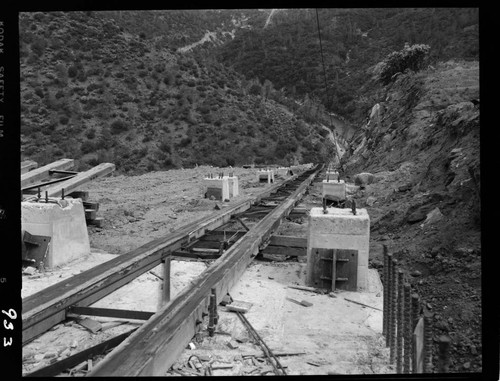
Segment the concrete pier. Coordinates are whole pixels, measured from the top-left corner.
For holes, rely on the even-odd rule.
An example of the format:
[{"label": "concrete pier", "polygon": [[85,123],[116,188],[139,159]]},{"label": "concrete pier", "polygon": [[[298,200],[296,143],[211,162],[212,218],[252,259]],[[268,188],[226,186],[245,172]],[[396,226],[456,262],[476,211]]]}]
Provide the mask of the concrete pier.
[{"label": "concrete pier", "polygon": [[330,180],[323,180],[322,185],[322,197],[327,199],[341,201],[346,199],[346,185],[344,180],[338,181],[336,176],[334,181],[330,177]]},{"label": "concrete pier", "polygon": [[338,180],[339,173],[337,171],[331,170],[326,172],[325,180]]},{"label": "concrete pier", "polygon": [[82,256],[90,254],[90,246],[83,204],[80,199],[68,199],[63,200],[49,199],[50,203],[40,202],[21,202],[21,223],[22,230],[34,235],[39,235],[51,237],[48,254],[44,262],[44,267],[51,268],[62,265]]},{"label": "concrete pier", "polygon": [[228,184],[230,196],[231,198],[233,197],[237,197],[239,194],[239,186],[238,177],[233,175],[234,176],[229,175],[227,176],[223,176],[228,179]]},{"label": "concrete pier", "polygon": [[260,182],[264,181],[270,183],[274,183],[274,171],[272,170],[259,170],[257,173],[257,181]]},{"label": "concrete pier", "polygon": [[282,177],[288,177],[290,174],[290,168],[288,167],[281,167],[277,168],[277,174]]},{"label": "concrete pier", "polygon": [[205,194],[206,198],[210,198],[212,196],[217,199],[223,201],[230,198],[229,181],[227,175],[222,177],[206,178],[203,179],[203,183],[206,188],[206,192]]},{"label": "concrete pier", "polygon": [[357,260],[350,263],[356,263],[355,269],[351,269],[351,274],[356,277],[356,291],[363,291],[367,286],[366,282],[368,269],[369,250],[370,220],[366,209],[357,209],[355,216],[350,209],[327,208],[327,214],[324,214],[322,208],[312,208],[310,212],[307,251],[307,276],[306,281],[309,286],[316,287],[322,283],[320,279],[323,275],[325,269],[327,274],[332,274],[332,270],[327,266],[337,266],[331,260],[321,259],[317,253],[318,249],[327,249],[336,250],[340,249],[357,251]]}]

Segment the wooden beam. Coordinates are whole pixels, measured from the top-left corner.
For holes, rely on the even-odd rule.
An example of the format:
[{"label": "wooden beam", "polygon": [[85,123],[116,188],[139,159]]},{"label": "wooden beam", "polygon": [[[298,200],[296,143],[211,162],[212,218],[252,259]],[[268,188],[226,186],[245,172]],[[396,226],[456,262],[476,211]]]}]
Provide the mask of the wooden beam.
[{"label": "wooden beam", "polygon": [[46,178],[50,177],[49,171],[53,169],[59,169],[63,170],[72,168],[74,165],[74,159],[61,159],[54,162],[46,165],[39,168],[34,169],[28,172],[21,175],[21,188],[37,183]]},{"label": "wooden beam", "polygon": [[162,262],[163,262],[163,278],[162,299],[162,304],[168,303],[170,301],[171,297],[170,284],[171,272],[171,256],[167,256]]},{"label": "wooden beam", "polygon": [[282,183],[278,183],[259,194],[252,200],[243,201],[225,210],[218,211],[207,217],[202,218],[162,238],[150,242],[138,248],[95,267],[49,287],[23,299],[22,328],[23,345],[65,319],[67,307],[74,305],[88,306],[95,302],[160,264],[162,259],[187,243],[204,235],[206,231],[211,231],[229,222],[232,216],[249,208],[255,200],[272,192],[291,179],[288,179]]},{"label": "wooden beam", "polygon": [[276,235],[272,235],[270,239],[270,245],[292,247],[307,248],[307,238],[292,236]]},{"label": "wooden beam", "polygon": [[[66,181],[57,184],[52,186],[45,190],[48,194],[49,197],[56,197],[61,195],[63,188],[66,195],[77,189],[79,187],[86,183],[96,179],[97,178],[102,177],[114,171],[115,169],[115,165],[111,163],[102,163],[87,171],[81,172],[76,175],[72,178]],[[37,197],[30,197],[25,201],[32,201]]]},{"label": "wooden beam", "polygon": [[68,308],[67,312],[73,314],[80,315],[93,316],[110,317],[127,319],[131,319],[146,320],[150,318],[155,312],[134,311],[130,310],[113,309],[105,308],[88,307],[80,306],[73,306]]},{"label": "wooden beam", "polygon": [[134,329],[112,338],[94,346],[86,349],[60,361],[26,375],[26,377],[53,377],[58,375],[70,368],[71,368],[94,356],[99,355],[115,347],[119,344],[134,331],[138,329],[134,327]]},{"label": "wooden beam", "polygon": [[308,177],[287,200],[257,224],[244,236],[230,248],[198,277],[193,282],[191,288],[186,288],[172,300],[162,308],[132,335],[123,342],[93,369],[89,376],[149,376],[165,374],[192,338],[196,332],[197,321],[202,320],[202,313],[208,309],[209,296],[213,287],[216,291],[217,298],[221,299],[236,284],[248,265],[259,250],[259,246],[279,227],[281,220],[294,206],[306,191],[307,187],[315,176],[316,172]]},{"label": "wooden beam", "polygon": [[286,247],[282,246],[276,246],[268,245],[268,246],[264,248],[261,252],[263,254],[281,255],[294,256],[306,256],[307,254],[307,249],[303,248]]}]

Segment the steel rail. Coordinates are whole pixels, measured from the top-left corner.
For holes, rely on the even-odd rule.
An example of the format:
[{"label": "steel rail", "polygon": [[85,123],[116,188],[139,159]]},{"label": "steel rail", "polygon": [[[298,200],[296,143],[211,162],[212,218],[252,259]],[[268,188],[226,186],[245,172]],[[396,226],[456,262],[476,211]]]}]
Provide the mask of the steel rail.
[{"label": "steel rail", "polygon": [[166,304],[137,330],[95,366],[88,376],[154,376],[164,375],[173,364],[200,327],[204,315],[208,309],[211,290],[215,288],[218,300],[225,295],[236,284],[248,265],[259,251],[260,246],[270,238],[271,234],[279,227],[282,218],[286,216],[300,200],[319,170],[318,166],[312,170],[306,171],[305,176],[309,175],[287,199],[272,212],[254,226],[249,231],[191,283],[191,287],[186,288],[172,300]]},{"label": "steel rail", "polygon": [[65,320],[69,307],[74,306],[88,306],[95,302],[160,264],[162,259],[192,240],[203,236],[205,232],[221,226],[229,221],[233,215],[250,208],[253,202],[259,202],[261,198],[268,196],[284,185],[296,179],[299,175],[295,176],[281,183],[276,184],[257,195],[251,200],[243,201],[225,210],[221,210],[187,225],[175,232],[169,234],[164,237],[148,243],[138,248],[95,267],[56,284],[23,299],[22,304],[23,311],[22,318],[22,343],[25,344],[57,324]]}]

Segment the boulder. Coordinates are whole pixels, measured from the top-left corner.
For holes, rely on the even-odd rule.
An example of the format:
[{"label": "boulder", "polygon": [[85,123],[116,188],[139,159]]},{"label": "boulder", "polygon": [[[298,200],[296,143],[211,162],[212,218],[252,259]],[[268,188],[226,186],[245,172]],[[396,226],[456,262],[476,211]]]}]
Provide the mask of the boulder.
[{"label": "boulder", "polygon": [[359,173],[354,176],[354,180],[355,184],[360,186],[363,187],[374,182],[375,178],[375,176],[373,174],[369,173]]},{"label": "boulder", "polygon": [[365,202],[367,206],[373,206],[374,204],[377,200],[378,199],[372,196],[369,196],[366,200],[366,202]]},{"label": "boulder", "polygon": [[441,220],[444,216],[438,207],[437,207],[427,214],[426,219],[423,223],[422,225],[427,225],[435,223]]}]

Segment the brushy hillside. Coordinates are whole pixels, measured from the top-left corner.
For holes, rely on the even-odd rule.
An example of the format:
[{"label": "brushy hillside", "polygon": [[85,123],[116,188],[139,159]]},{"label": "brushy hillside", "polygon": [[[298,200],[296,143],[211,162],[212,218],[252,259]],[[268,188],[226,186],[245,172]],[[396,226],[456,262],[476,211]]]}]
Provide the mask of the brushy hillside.
[{"label": "brushy hillside", "polygon": [[318,124],[306,123],[300,114],[292,113],[284,104],[290,102],[272,89],[244,79],[241,75],[201,53],[177,53],[173,47],[156,46],[156,38],[129,31],[107,12],[39,12],[20,14],[21,104],[21,127],[22,159],[33,159],[41,165],[65,156],[76,159],[81,170],[102,162],[115,162],[119,172],[134,173],[200,164],[221,166],[246,164],[253,161],[257,164],[311,162],[322,160],[333,149],[329,141],[322,139],[326,131]]},{"label": "brushy hillside", "polygon": [[320,101],[327,109],[343,116],[356,123],[365,118],[368,110],[372,105],[362,87],[371,76],[370,68],[384,59],[387,54],[403,48],[404,44],[428,44],[431,48],[431,62],[444,61],[452,58],[479,59],[479,13],[477,8],[423,8],[335,9],[318,9],[318,13],[329,92],[325,93],[322,62],[315,9],[283,10],[275,13],[266,28],[254,28],[242,31],[231,41],[221,46],[218,53],[221,61],[233,67],[248,78],[258,77],[260,81],[271,80],[278,89],[284,88],[287,95],[300,99],[307,95]]}]

